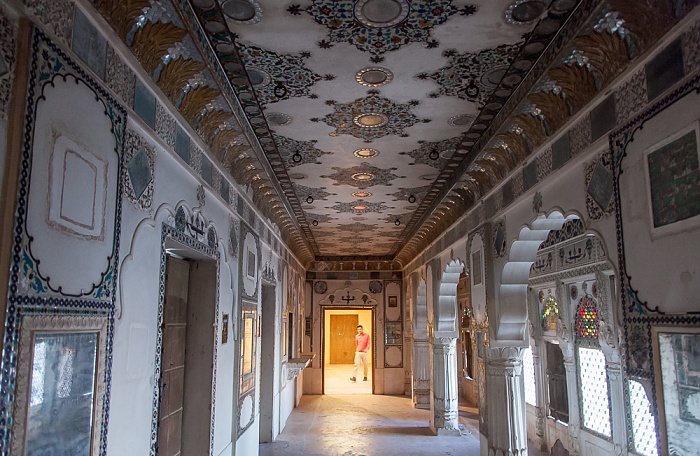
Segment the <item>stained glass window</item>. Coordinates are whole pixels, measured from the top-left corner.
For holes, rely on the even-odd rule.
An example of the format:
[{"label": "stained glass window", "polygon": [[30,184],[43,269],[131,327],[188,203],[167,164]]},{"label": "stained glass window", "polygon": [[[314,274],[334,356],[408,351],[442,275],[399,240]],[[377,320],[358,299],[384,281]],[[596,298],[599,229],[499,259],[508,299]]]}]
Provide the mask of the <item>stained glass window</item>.
[{"label": "stained glass window", "polygon": [[541,319],[542,319],[542,325],[544,330],[556,330],[556,325],[558,317],[558,304],[556,300],[552,295],[550,290],[545,300],[543,293],[541,292],[540,298],[543,304]]},{"label": "stained glass window", "polygon": [[633,430],[634,446],[636,453],[647,456],[657,456],[657,442],[654,417],[650,411],[651,405],[645,390],[641,383],[631,380],[629,382],[629,391]]},{"label": "stained glass window", "polygon": [[597,307],[594,299],[589,295],[585,295],[579,302],[576,317],[576,335],[580,338],[598,338],[598,320]]}]

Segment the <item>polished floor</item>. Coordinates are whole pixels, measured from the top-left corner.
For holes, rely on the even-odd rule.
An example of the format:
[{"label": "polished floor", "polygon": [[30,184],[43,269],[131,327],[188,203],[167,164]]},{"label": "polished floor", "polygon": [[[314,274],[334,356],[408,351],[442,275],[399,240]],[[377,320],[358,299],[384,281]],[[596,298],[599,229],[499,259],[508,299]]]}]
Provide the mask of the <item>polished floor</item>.
[{"label": "polished floor", "polygon": [[460,423],[463,428],[462,436],[433,436],[429,427],[429,411],[412,408],[410,397],[401,396],[365,395],[345,395],[306,395],[302,397],[300,405],[293,411],[284,429],[275,442],[260,445],[260,456],[394,456],[479,455],[478,416],[472,407],[460,406]]},{"label": "polished floor", "polygon": [[[480,455],[477,410],[467,404],[459,404],[459,420],[462,436],[433,436],[429,428],[430,411],[413,408],[410,397],[398,396],[345,394],[347,395],[305,395],[290,416],[283,431],[273,443],[260,444],[260,456],[476,456]],[[529,447],[529,456],[543,456],[546,454]],[[349,391],[354,386],[348,385]]]},{"label": "polished floor", "polygon": [[326,364],[324,367],[324,394],[372,394],[372,371],[371,364],[368,368],[368,380],[363,382],[363,370],[361,365],[358,371],[358,377],[354,383],[349,379],[353,376],[354,368],[354,364]]}]

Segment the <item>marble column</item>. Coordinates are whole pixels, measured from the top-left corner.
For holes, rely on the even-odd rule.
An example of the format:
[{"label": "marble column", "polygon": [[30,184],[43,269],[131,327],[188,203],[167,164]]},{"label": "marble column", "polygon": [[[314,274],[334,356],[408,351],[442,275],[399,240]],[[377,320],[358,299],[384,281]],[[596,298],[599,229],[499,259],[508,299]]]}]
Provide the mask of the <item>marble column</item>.
[{"label": "marble column", "polygon": [[581,454],[580,430],[580,413],[578,397],[578,392],[577,371],[575,357],[575,345],[571,342],[563,343],[563,340],[560,344],[564,360],[564,365],[566,373],[568,402],[569,408],[569,436],[568,449],[570,456],[577,456]]},{"label": "marble column", "polygon": [[547,404],[547,381],[546,372],[540,354],[544,348],[544,341],[536,341],[532,348],[533,363],[536,380],[536,398],[537,404],[535,408],[537,416],[536,433],[538,439],[537,443],[541,451],[548,451],[548,439],[546,419],[548,413]]},{"label": "marble column", "polygon": [[620,455],[627,454],[627,439],[626,416],[624,396],[623,374],[621,362],[621,353],[619,348],[600,343],[606,358],[606,367],[608,379],[608,385],[612,416],[611,417],[612,428],[611,429],[615,455]]},{"label": "marble column", "polygon": [[527,455],[527,442],[525,401],[523,371],[523,348],[509,347],[505,348],[493,348],[487,349],[486,371],[487,379],[488,437],[488,456],[522,456]]},{"label": "marble column", "polygon": [[459,428],[458,415],[457,359],[456,354],[456,338],[452,337],[433,337],[432,358],[433,388],[431,399],[431,407],[432,413],[430,426],[435,435],[461,435]]},{"label": "marble column", "polygon": [[430,361],[429,342],[427,338],[423,339],[414,336],[412,347],[412,400],[415,408],[424,409],[430,409],[430,400],[431,396],[430,385]]}]

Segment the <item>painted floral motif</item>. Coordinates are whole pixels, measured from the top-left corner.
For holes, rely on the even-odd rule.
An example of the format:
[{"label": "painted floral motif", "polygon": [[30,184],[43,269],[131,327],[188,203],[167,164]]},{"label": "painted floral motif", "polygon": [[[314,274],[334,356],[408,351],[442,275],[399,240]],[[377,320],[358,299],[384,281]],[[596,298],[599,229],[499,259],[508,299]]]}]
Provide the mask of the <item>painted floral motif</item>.
[{"label": "painted floral motif", "polygon": [[[349,103],[341,103],[331,100],[327,103],[335,107],[335,112],[327,115],[322,119],[310,119],[314,121],[322,120],[328,125],[336,128],[335,135],[346,134],[362,139],[367,143],[387,135],[395,135],[403,137],[410,136],[404,130],[420,121],[429,123],[430,119],[420,119],[410,112],[411,107],[417,105],[417,102],[410,102],[406,104],[395,103],[389,99],[381,97],[378,90],[370,90],[367,97],[357,99]],[[375,114],[386,117],[386,122],[383,126],[369,127],[363,127],[355,123],[355,119],[364,114]]]},{"label": "painted floral motif", "polygon": [[648,341],[646,327],[640,324],[631,324],[628,339],[630,360],[633,368],[642,369],[646,369],[648,366],[649,357],[648,350]]},{"label": "painted floral motif", "polygon": [[[361,165],[348,168],[331,167],[336,173],[329,175],[322,175],[321,178],[329,178],[336,181],[333,185],[347,185],[363,189],[376,185],[385,185],[390,186],[392,180],[403,176],[399,176],[391,173],[398,168],[382,169],[371,165],[364,161]],[[363,180],[357,180],[352,177],[358,175],[372,175],[373,179]]]},{"label": "painted floral motif", "polygon": [[447,65],[432,73],[420,73],[416,77],[424,80],[431,79],[439,85],[439,89],[428,95],[434,98],[441,96],[454,96],[483,105],[499,82],[497,75],[492,75],[493,82],[489,77],[488,71],[498,67],[507,68],[518,54],[521,44],[512,45],[502,45],[492,49],[486,49],[476,53],[468,53],[460,54],[455,50],[446,50],[441,55],[450,59]]},{"label": "painted floral motif", "polygon": [[336,193],[327,192],[325,187],[315,188],[304,186],[299,184],[293,183],[296,195],[303,201],[305,201],[309,204],[312,204],[305,200],[310,196],[314,200],[319,201],[323,200],[327,200],[327,196],[336,195]]},{"label": "painted floral motif", "polygon": [[279,135],[273,133],[273,137],[287,169],[304,164],[322,164],[317,160],[324,155],[332,155],[332,152],[325,152],[315,147],[316,140],[308,141],[300,141]]},{"label": "painted floral motif", "polygon": [[310,95],[310,86],[321,80],[331,80],[335,78],[331,75],[320,76],[304,66],[304,61],[310,57],[310,53],[292,54],[280,54],[258,47],[238,44],[238,52],[246,68],[255,71],[261,71],[262,82],[254,85],[257,97],[261,105],[277,102],[292,97],[302,97]]},{"label": "painted floral motif", "polygon": [[[382,219],[385,223],[395,224],[393,225],[403,228],[403,226],[411,220],[413,213],[404,213],[402,214],[390,214]],[[400,221],[398,225],[396,225],[396,220]]]},{"label": "painted floral motif", "polygon": [[9,108],[9,102],[13,76],[14,72],[15,52],[16,43],[15,42],[15,36],[16,30],[12,22],[3,13],[0,9],[0,119],[6,118]]},{"label": "painted floral motif", "polygon": [[[419,202],[426,196],[431,187],[429,186],[422,186],[424,187],[406,188],[400,188],[399,191],[390,194],[390,196],[393,196],[396,201],[407,201],[412,204]],[[411,196],[415,197],[415,200],[411,201]]]},{"label": "painted floral motif", "polygon": [[[309,212],[306,212],[307,221],[308,220],[312,221],[316,221],[319,223],[324,223],[329,222],[335,219],[335,218],[327,214],[317,214]],[[331,234],[330,232],[329,235]]]},{"label": "painted floral motif", "polygon": [[394,27],[372,27],[364,24],[355,17],[355,0],[312,0],[312,4],[305,8],[293,3],[287,10],[291,15],[300,15],[302,10],[313,17],[317,23],[326,26],[329,30],[328,38],[317,43],[320,48],[330,48],[336,43],[346,42],[352,44],[359,50],[372,54],[371,60],[375,63],[383,62],[383,53],[399,49],[403,45],[413,42],[425,43],[428,48],[434,48],[439,45],[438,41],[430,38],[433,27],[447,21],[450,16],[459,13],[466,16],[476,13],[477,6],[467,5],[460,8],[452,5],[452,0],[410,0],[410,7],[406,19]]},{"label": "painted floral motif", "polygon": [[154,181],[155,171],[155,150],[137,133],[130,129],[127,129],[126,142],[124,153],[124,160],[125,166],[122,167],[122,179],[124,192],[124,196],[138,208],[142,210],[147,210],[151,207],[155,185]]},{"label": "painted floral motif", "polygon": [[357,222],[353,223],[347,224],[341,224],[336,227],[337,230],[357,234],[365,234],[371,231],[375,231],[379,228],[375,225],[371,225]]},{"label": "painted floral motif", "polygon": [[461,140],[460,136],[436,142],[418,141],[420,147],[409,152],[401,152],[400,155],[407,155],[414,159],[412,164],[424,164],[435,168],[439,170],[443,169],[447,161],[456,150]]},{"label": "painted floral motif", "polygon": [[[391,208],[381,203],[374,203],[363,200],[358,200],[348,203],[344,203],[340,202],[330,207],[340,213],[356,213],[360,214],[365,213],[380,213],[385,210]],[[365,209],[356,209],[357,206],[361,206]]]},{"label": "painted floral motif", "polygon": [[35,262],[27,252],[26,247],[22,252],[22,259],[20,267],[21,276],[20,281],[21,288],[29,295],[41,293],[46,293],[49,291],[48,287],[39,274],[36,273],[35,268]]}]

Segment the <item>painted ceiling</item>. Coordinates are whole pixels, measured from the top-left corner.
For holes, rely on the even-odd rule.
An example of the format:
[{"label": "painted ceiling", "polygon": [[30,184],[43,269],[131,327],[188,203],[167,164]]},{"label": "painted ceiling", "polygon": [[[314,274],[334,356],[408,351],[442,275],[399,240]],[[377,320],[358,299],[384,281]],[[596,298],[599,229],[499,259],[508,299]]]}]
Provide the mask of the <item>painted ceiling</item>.
[{"label": "painted ceiling", "polygon": [[143,64],[144,68],[238,183],[249,188],[257,205],[279,227],[286,241],[307,264],[337,261],[386,261],[404,265],[485,195],[623,70],[626,65],[667,29],[673,17],[666,0],[264,0],[133,0],[125,2],[96,1],[95,6]]}]

